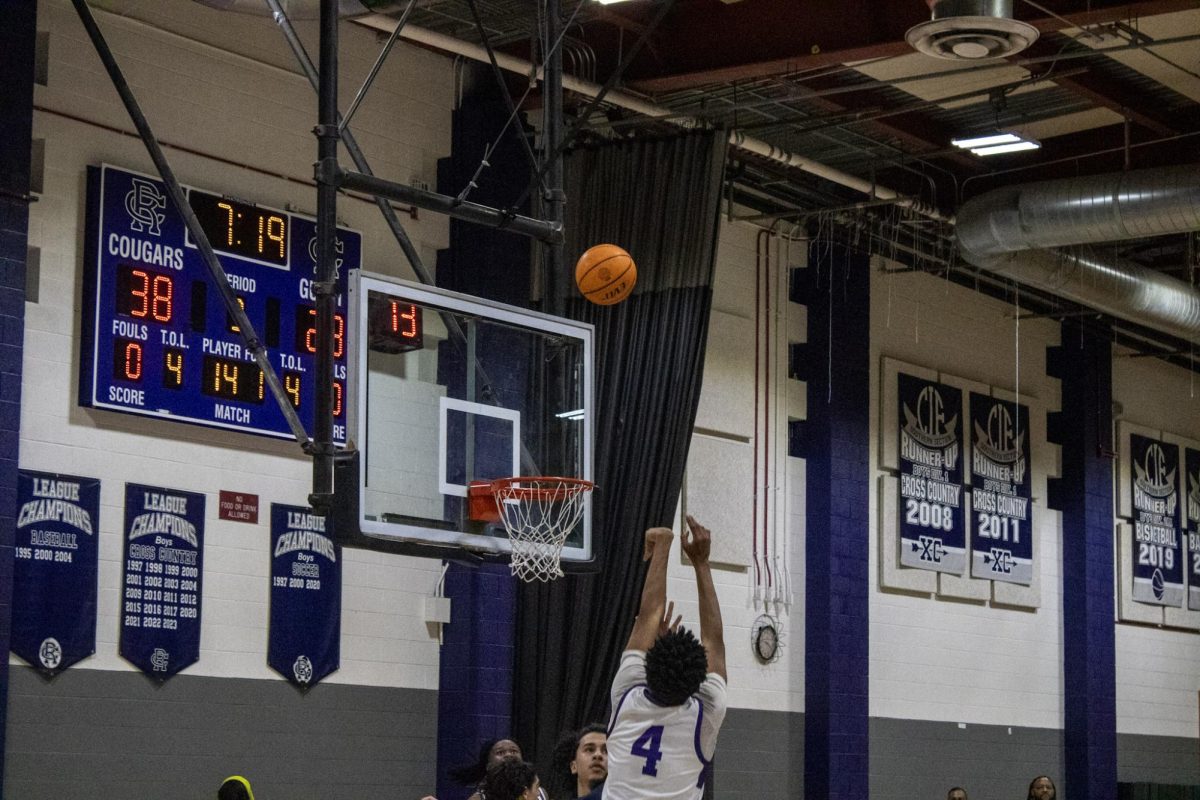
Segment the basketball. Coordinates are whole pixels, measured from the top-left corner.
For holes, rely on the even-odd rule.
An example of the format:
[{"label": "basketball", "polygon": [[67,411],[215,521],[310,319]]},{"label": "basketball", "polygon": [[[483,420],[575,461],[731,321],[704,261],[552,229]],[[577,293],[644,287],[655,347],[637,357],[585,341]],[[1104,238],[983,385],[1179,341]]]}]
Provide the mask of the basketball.
[{"label": "basketball", "polygon": [[598,305],[611,305],[626,299],[631,293],[637,282],[637,271],[635,263],[626,251],[614,244],[598,244],[585,251],[577,262],[575,274],[577,286],[585,298]]}]

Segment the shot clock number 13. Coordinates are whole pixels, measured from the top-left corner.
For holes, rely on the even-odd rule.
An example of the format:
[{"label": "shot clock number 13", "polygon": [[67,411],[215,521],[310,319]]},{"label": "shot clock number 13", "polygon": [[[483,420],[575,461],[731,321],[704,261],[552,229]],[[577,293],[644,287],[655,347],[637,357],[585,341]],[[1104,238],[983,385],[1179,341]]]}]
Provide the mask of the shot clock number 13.
[{"label": "shot clock number 13", "polygon": [[[89,169],[80,405],[286,438],[292,435],[282,413],[268,395],[262,370],[242,343],[238,326],[227,312],[195,246],[158,179],[106,165]],[[312,289],[315,259],[315,223],[311,218],[187,187],[188,200],[227,273],[230,286],[264,344],[290,401],[310,432],[315,409],[316,312]],[[345,392],[347,343],[345,279],[349,270],[360,268],[361,235],[339,227],[336,248],[339,261],[339,294],[333,329],[335,441],[345,442]]]}]

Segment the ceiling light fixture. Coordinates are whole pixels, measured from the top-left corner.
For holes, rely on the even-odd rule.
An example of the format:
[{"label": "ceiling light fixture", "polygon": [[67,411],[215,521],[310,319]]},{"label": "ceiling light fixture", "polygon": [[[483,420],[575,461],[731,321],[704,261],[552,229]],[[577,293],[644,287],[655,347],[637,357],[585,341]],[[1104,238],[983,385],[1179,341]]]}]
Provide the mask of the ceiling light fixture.
[{"label": "ceiling light fixture", "polygon": [[1030,140],[1024,140],[1015,142],[971,149],[972,154],[979,156],[987,156],[1015,152],[1039,149],[1041,147],[1040,143]]},{"label": "ceiling light fixture", "polygon": [[991,134],[966,138],[953,139],[952,144],[959,148],[966,149],[980,148],[1009,143],[1021,142],[1023,138],[1011,133],[1002,133],[1000,134]]}]

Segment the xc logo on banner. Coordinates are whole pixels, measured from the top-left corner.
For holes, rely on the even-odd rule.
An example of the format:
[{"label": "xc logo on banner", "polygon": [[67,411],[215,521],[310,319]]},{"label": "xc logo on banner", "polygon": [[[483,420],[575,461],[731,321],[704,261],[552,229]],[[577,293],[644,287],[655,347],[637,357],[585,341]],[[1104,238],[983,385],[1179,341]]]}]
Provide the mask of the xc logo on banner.
[{"label": "xc logo on banner", "polygon": [[984,565],[990,565],[991,572],[1009,574],[1012,572],[1014,563],[1011,555],[1011,551],[1005,549],[991,548],[989,553],[983,556]]},{"label": "xc logo on banner", "polygon": [[940,538],[925,536],[920,536],[917,542],[912,542],[912,548],[913,552],[919,552],[919,560],[932,563],[941,563],[945,552],[942,546],[942,542]]}]

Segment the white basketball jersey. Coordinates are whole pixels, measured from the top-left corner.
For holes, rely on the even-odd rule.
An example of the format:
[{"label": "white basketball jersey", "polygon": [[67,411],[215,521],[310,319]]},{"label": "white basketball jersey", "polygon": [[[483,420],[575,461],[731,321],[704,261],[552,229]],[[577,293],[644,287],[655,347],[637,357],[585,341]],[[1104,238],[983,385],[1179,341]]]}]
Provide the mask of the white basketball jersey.
[{"label": "white basketball jersey", "polygon": [[645,683],[645,652],[625,651],[613,686],[613,711],[608,734],[608,777],[603,788],[603,800],[699,800],[703,795],[703,772],[715,750],[717,734],[725,713],[725,680],[711,672],[698,693],[680,706],[662,706],[649,698]]}]

